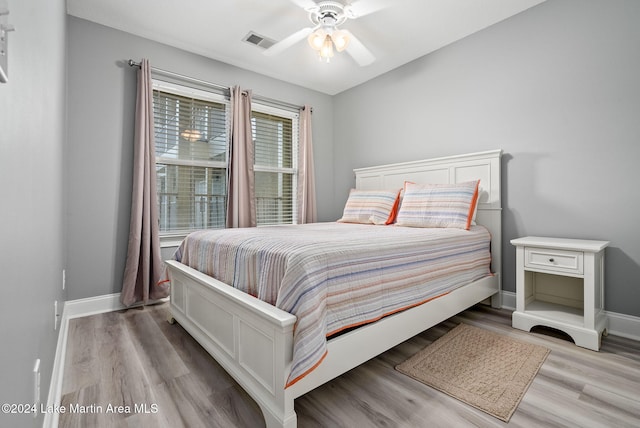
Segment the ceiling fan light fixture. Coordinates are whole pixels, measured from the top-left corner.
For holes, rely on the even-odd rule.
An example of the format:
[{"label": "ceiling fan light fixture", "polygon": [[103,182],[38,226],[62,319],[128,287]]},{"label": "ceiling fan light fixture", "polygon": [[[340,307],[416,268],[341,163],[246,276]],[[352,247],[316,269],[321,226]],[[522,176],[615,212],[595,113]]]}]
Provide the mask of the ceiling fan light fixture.
[{"label": "ceiling fan light fixture", "polygon": [[333,0],[290,0],[307,11],[311,22],[314,26],[301,29],[274,44],[263,52],[266,56],[272,56],[281,52],[306,38],[309,44],[318,54],[320,60],[325,59],[329,62],[335,51],[341,52],[346,50],[350,57],[360,66],[368,66],[376,59],[373,55],[356,36],[349,31],[338,29],[349,19],[355,19],[374,12],[387,6],[385,3],[391,0],[344,0],[337,1]]},{"label": "ceiling fan light fixture", "polygon": [[313,32],[308,37],[308,42],[311,47],[318,52],[320,60],[325,59],[329,62],[330,58],[334,57],[334,49],[341,53],[347,46],[349,42],[349,36],[347,32],[340,30],[327,31],[321,27]]}]

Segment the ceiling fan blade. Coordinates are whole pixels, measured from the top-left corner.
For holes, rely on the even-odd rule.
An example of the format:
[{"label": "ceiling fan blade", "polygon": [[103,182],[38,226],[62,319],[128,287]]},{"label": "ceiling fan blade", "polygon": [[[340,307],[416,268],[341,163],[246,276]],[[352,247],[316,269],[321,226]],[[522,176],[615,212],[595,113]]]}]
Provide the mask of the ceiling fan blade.
[{"label": "ceiling fan blade", "polygon": [[347,5],[346,5],[344,9],[345,13],[349,19],[355,19],[378,11],[386,8],[391,5],[391,0],[359,0]]},{"label": "ceiling fan blade", "polygon": [[318,8],[317,4],[312,0],[289,0],[294,3],[303,9],[307,11],[313,10]]},{"label": "ceiling fan blade", "polygon": [[375,61],[375,57],[352,33],[347,30],[341,30],[349,36],[349,42],[346,48],[346,50],[353,59],[361,66],[365,66],[369,65]]},{"label": "ceiling fan blade", "polygon": [[312,28],[304,28],[290,35],[263,51],[263,55],[272,56],[278,54],[304,39],[315,29]]}]

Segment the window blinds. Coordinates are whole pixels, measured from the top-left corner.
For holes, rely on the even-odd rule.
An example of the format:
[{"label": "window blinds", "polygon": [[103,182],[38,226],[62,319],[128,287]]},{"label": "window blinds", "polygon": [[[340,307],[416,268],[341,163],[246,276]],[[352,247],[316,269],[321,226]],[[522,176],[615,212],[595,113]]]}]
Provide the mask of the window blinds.
[{"label": "window blinds", "polygon": [[252,128],[254,140],[254,162],[257,220],[258,225],[283,224],[290,224],[295,222],[295,209],[297,158],[297,140],[298,126],[296,117],[287,117],[253,110],[252,115]]},{"label": "window blinds", "polygon": [[164,234],[173,233],[180,234],[199,229],[224,227],[226,204],[226,170],[228,123],[227,104],[158,90],[153,91],[154,102],[155,144],[160,230]]}]

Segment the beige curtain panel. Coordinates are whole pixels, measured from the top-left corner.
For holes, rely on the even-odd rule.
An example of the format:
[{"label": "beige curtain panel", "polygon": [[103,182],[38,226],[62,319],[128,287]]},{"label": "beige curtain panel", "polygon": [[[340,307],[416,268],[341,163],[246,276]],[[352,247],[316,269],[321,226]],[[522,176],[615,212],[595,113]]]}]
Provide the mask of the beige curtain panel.
[{"label": "beige curtain panel", "polygon": [[121,296],[122,303],[126,306],[139,302],[145,304],[150,300],[155,300],[169,296],[169,283],[161,281],[162,271],[162,262],[160,250],[156,182],[152,82],[148,60],[143,59],[138,74],[138,82],[135,121],[134,146],[134,162],[132,200],[128,249]]},{"label": "beige curtain panel", "polygon": [[254,153],[251,120],[251,91],[243,91],[240,87],[236,86],[231,89],[231,108],[232,112],[231,123],[230,156],[228,169],[227,196],[228,194],[226,224],[227,228],[248,227],[253,227],[257,225],[256,217],[254,171],[253,165],[254,159]]},{"label": "beige curtain panel", "polygon": [[313,153],[311,120],[312,116],[312,108],[306,104],[300,111],[300,135],[299,148],[298,199],[297,220],[299,224],[317,222],[317,215]]}]

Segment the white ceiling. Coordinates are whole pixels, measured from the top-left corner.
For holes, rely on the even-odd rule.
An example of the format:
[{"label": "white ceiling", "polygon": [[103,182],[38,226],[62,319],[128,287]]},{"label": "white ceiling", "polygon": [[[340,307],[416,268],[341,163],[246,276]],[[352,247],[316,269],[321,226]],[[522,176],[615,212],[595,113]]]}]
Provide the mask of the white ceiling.
[{"label": "white ceiling", "polygon": [[[349,30],[376,56],[376,61],[365,67],[359,67],[346,52],[337,53],[330,63],[320,62],[315,53],[304,40],[276,56],[263,56],[262,49],[241,40],[251,31],[268,38],[278,41],[303,28],[311,26],[307,13],[291,0],[67,0],[67,12],[72,15],[282,80],[332,95],[346,90],[498,22],[544,1],[539,0],[358,0],[364,3],[385,3],[386,7],[374,13],[344,23],[341,27]],[[355,0],[340,0],[344,3],[354,3]]]}]

